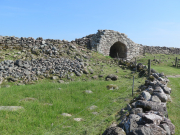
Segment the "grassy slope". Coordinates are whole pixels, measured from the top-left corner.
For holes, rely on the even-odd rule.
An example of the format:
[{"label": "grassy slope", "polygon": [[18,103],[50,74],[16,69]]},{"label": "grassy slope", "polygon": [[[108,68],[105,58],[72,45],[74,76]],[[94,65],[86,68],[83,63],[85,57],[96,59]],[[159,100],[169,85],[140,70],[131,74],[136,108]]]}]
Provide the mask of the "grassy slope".
[{"label": "grassy slope", "polygon": [[169,103],[168,103],[167,107],[169,115],[169,117],[173,124],[176,126],[175,131],[176,135],[179,135],[180,133],[180,125],[179,127],[180,123],[180,82],[179,84],[180,78],[169,78],[170,80],[170,86],[172,89],[173,90],[171,95],[173,102]]},{"label": "grassy slope", "polygon": [[[88,134],[97,134],[105,130],[106,126],[111,122],[114,121],[114,115],[123,107],[129,102],[123,100],[126,98],[131,98],[131,87],[127,88],[127,87],[132,85],[132,82],[127,79],[123,79],[120,84],[120,81],[114,82],[97,81],[81,82],[72,82],[69,84],[64,84],[54,83],[47,81],[42,82],[35,85],[19,86],[15,86],[8,88],[2,88],[0,92],[0,99],[1,97],[0,105],[7,106],[9,105],[14,106],[23,106],[25,109],[25,111],[12,112],[2,111],[0,115],[1,120],[0,129],[0,134],[42,134],[46,133],[57,134],[71,134],[77,132],[76,134],[82,134],[86,132]],[[107,84],[113,84],[120,86],[118,90],[111,91],[106,89]],[[19,102],[22,99],[26,97],[32,97],[38,100],[34,101]],[[72,117],[68,118],[62,116],[61,113],[69,113],[73,115]],[[88,108],[93,105],[99,106],[96,110],[89,110]],[[73,118],[82,118],[85,120],[81,122],[73,121]],[[143,84],[142,78],[135,80],[136,88],[141,80]],[[94,92],[92,94],[88,94],[84,93],[84,90],[91,90]],[[44,103],[50,103],[54,106],[41,105]],[[93,111],[99,112],[99,115],[92,114]],[[59,91],[58,88],[63,88]]]},{"label": "grassy slope", "polygon": [[[63,135],[74,134],[87,134],[89,135],[100,134],[114,121],[116,121],[115,116],[120,109],[126,106],[131,98],[132,80],[133,74],[128,70],[123,70],[118,67],[116,63],[112,63],[110,57],[105,57],[97,53],[93,53],[91,58],[88,62],[93,69],[94,70],[94,74],[83,75],[80,77],[73,76],[72,78],[76,81],[68,84],[60,84],[55,80],[40,80],[34,85],[19,86],[15,86],[14,83],[5,82],[3,85],[11,84],[11,88],[0,88],[0,106],[22,106],[26,109],[23,111],[11,112],[5,111],[1,111],[0,118],[1,118],[0,129],[0,134],[21,134],[25,135],[34,134],[59,134]],[[118,81],[103,81],[106,75],[110,74],[110,73],[118,75],[119,77]],[[135,91],[139,85],[144,83],[144,78],[138,78],[136,73],[135,86]],[[109,84],[115,84],[120,88],[112,91],[105,88]],[[38,100],[32,101],[26,101],[20,102],[20,100],[28,97],[32,97]],[[90,77],[101,74],[105,76],[104,77],[94,80]],[[72,114],[72,117],[64,117],[60,114],[67,113]],[[95,105],[98,107],[92,111],[88,109],[91,105]],[[83,118],[83,121],[79,122],[74,121],[73,118]],[[83,92],[86,90],[91,90],[94,92],[91,94],[87,94]],[[42,104],[47,103],[54,104],[51,106]],[[98,112],[98,116],[91,113],[93,112]],[[65,77],[63,80],[68,81]],[[63,88],[60,90],[57,88]],[[86,81],[82,80],[86,79]]]},{"label": "grassy slope", "polygon": [[[94,70],[94,74],[84,75],[81,78],[73,76],[76,82],[71,82],[68,84],[60,84],[55,81],[49,80],[40,80],[37,84],[33,85],[19,86],[13,86],[9,88],[0,88],[0,99],[1,97],[0,105],[20,105],[24,107],[26,111],[9,112],[5,111],[1,111],[0,117],[1,119],[0,130],[0,134],[48,134],[46,135],[55,134],[78,134],[86,134],[91,135],[100,134],[114,121],[116,121],[115,116],[120,109],[126,106],[126,105],[132,97],[131,96],[132,76],[128,70],[123,70],[116,66],[116,64],[110,65],[105,63],[110,60],[110,58],[102,56],[96,53],[94,53],[90,63]],[[178,78],[170,78],[170,82],[168,86],[172,88],[172,94],[173,102],[167,104],[169,115],[169,117],[176,126],[176,135],[180,134],[180,130],[178,127],[180,120],[179,113],[180,107],[178,107],[179,101],[179,95],[180,93],[178,89],[179,87]],[[180,69],[178,69],[171,67],[172,63],[176,57],[168,55],[162,58],[163,63],[158,63],[152,62],[152,67],[159,72],[163,72],[167,75],[180,74]],[[94,75],[102,74],[105,76],[110,73],[117,74],[119,77],[118,81],[113,82],[104,81],[104,79],[93,80],[90,78]],[[144,84],[145,78],[135,78],[135,91],[139,85]],[[106,89],[107,84],[116,84],[120,88],[117,90],[111,91]],[[149,58],[153,59],[154,57],[151,55],[147,55],[146,57],[138,60],[138,62],[142,62],[146,64]],[[18,101],[27,97],[32,97],[37,99],[36,101],[22,102]],[[72,117],[63,117],[60,113],[68,113],[72,114]],[[83,118],[84,120],[80,122],[73,121],[73,118]],[[94,104],[99,107],[92,110],[87,109]],[[94,92],[92,94],[88,94],[84,93],[84,90],[91,90]],[[54,106],[43,105],[43,103],[50,103]],[[92,112],[97,112],[100,114],[96,115],[92,114]],[[86,79],[88,81],[82,81],[82,79]],[[159,58],[159,55],[156,55],[156,58]],[[93,66],[93,62],[97,65]],[[103,69],[101,65],[105,65]],[[115,73],[118,69],[119,73]],[[63,88],[59,91],[58,88]],[[172,59],[168,59],[169,56]],[[166,59],[169,62],[165,62]],[[104,63],[101,61],[107,61]],[[128,78],[125,77],[127,74]]]}]

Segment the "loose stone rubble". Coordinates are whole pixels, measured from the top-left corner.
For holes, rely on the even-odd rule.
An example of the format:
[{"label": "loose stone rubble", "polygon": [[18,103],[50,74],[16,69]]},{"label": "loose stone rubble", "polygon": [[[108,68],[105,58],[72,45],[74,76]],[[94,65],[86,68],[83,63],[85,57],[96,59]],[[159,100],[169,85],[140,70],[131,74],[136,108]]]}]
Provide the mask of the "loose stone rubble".
[{"label": "loose stone rubble", "polygon": [[67,58],[50,58],[48,59],[38,59],[30,61],[24,61],[20,59],[15,61],[9,60],[2,61],[0,64],[0,80],[1,84],[4,78],[8,78],[9,81],[15,82],[19,79],[23,79],[25,82],[34,81],[38,79],[37,76],[43,75],[44,76],[50,77],[50,74],[54,75],[56,75],[52,77],[57,79],[65,77],[68,73],[74,72],[77,76],[80,76],[83,72],[84,64],[76,60],[72,60]]}]

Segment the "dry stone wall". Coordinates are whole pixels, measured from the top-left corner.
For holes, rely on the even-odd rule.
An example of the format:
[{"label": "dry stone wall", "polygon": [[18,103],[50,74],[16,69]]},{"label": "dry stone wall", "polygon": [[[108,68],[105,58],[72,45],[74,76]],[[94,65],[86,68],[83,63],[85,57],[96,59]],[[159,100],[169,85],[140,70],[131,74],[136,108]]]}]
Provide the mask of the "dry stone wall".
[{"label": "dry stone wall", "polygon": [[[60,52],[65,50],[63,49],[67,46],[72,46],[77,43],[74,42],[76,41],[67,42],[69,41],[63,40],[45,39],[45,40],[41,37],[35,39],[31,37],[25,38],[26,37],[17,38],[19,37],[9,36],[0,36],[0,50],[3,49],[15,49],[22,50],[31,51],[36,54],[37,53],[43,53],[51,56],[55,55],[59,55]],[[59,48],[59,44],[63,44],[62,48]]]},{"label": "dry stone wall", "polygon": [[169,47],[165,47],[153,46],[143,46],[144,48],[145,53],[158,54],[180,54],[180,48]]},{"label": "dry stone wall", "polygon": [[122,53],[125,53],[124,57],[128,60],[130,60],[135,57],[136,57],[145,53],[158,54],[179,54],[180,52],[180,48],[167,47],[151,46],[143,46],[145,45],[135,43],[124,34],[116,31],[110,30],[97,30],[99,31],[95,34],[91,34],[81,38],[77,39],[74,41],[69,42],[65,40],[44,39],[41,37],[35,39],[31,37],[25,38],[26,37],[17,38],[19,37],[9,36],[0,36],[0,49],[21,49],[19,50],[27,49],[25,50],[30,49],[34,51],[36,53],[39,48],[42,54],[42,52],[50,55],[55,55],[59,53],[57,49],[57,48],[59,44],[63,44],[70,45],[77,44],[81,46],[87,46],[87,48],[98,52],[106,56],[109,56],[111,52],[110,53],[111,48],[115,43],[119,43],[118,47],[119,46],[124,45],[126,50]]},{"label": "dry stone wall", "polygon": [[154,70],[151,71],[154,71],[151,76],[155,79],[153,80],[146,80],[144,85],[143,85],[139,88],[143,90],[142,92],[138,97],[132,100],[131,101],[126,107],[119,112],[121,115],[121,122],[118,124],[114,124],[107,129],[103,134],[104,135],[126,135],[124,134],[131,135],[171,135],[175,134],[175,127],[174,125],[168,117],[168,114],[166,104],[169,101],[171,101],[171,95],[170,97],[171,89],[172,88],[167,87],[169,80],[165,75],[164,77],[164,73],[157,73],[156,74]]},{"label": "dry stone wall", "polygon": [[180,48],[167,47],[151,46],[146,46],[141,44],[137,44],[135,43],[130,39],[124,33],[120,33],[116,31],[110,30],[97,30],[99,31],[95,34],[92,34],[82,38],[78,39],[75,40],[76,43],[80,45],[87,45],[88,48],[98,52],[106,56],[109,56],[110,54],[110,49],[115,43],[119,42],[123,44],[127,47],[127,52],[125,52],[127,57],[127,60],[129,60],[139,55],[143,55],[144,53],[159,54],[180,54]]}]

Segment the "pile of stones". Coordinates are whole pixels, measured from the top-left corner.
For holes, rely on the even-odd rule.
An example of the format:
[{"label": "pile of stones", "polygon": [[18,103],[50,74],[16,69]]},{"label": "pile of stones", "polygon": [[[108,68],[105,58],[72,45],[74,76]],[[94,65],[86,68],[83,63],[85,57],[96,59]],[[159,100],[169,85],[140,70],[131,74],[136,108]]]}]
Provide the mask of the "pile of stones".
[{"label": "pile of stones", "polygon": [[128,104],[126,108],[123,109],[119,112],[123,115],[121,117],[121,121],[117,126],[117,124],[110,127],[105,131],[103,135],[126,135],[124,134],[131,135],[170,135],[175,134],[175,127],[172,123],[170,119],[168,119],[168,114],[166,106],[166,103],[171,100],[170,94],[172,89],[167,87],[167,82],[168,84],[169,80],[163,73],[152,73],[151,79],[152,78],[154,78],[153,81],[149,80],[149,79],[145,81],[145,85],[141,85],[142,92],[138,97],[134,99]]},{"label": "pile of stones", "polygon": [[74,72],[77,76],[81,76],[83,73],[88,74],[89,72],[93,72],[91,68],[90,67],[86,67],[86,63],[85,63],[87,59],[91,58],[91,51],[84,51],[83,53],[84,47],[80,46],[77,46],[76,42],[74,41],[69,42],[65,40],[61,40],[45,39],[45,40],[41,37],[40,37],[35,40],[35,39],[31,37],[27,38],[23,37],[20,38],[12,36],[0,36],[0,50],[19,50],[24,54],[21,59],[20,57],[18,60],[12,61],[14,60],[4,60],[5,56],[3,56],[3,60],[0,64],[0,83],[1,85],[3,81],[8,78],[9,81],[15,82],[20,79],[25,83],[38,80],[38,76],[45,77],[50,77],[53,75],[60,77],[58,78],[62,78],[67,75],[70,80],[69,74],[73,75]]},{"label": "pile of stones", "polygon": [[68,74],[74,72],[77,76],[81,76],[81,74],[83,74],[84,67],[84,63],[77,60],[76,59],[74,60],[61,57],[63,58],[55,58],[43,59],[39,59],[28,61],[24,61],[20,59],[15,61],[9,60],[2,61],[0,64],[0,84],[6,78],[10,79],[9,80],[14,82],[18,80],[18,79],[22,79],[28,82],[29,81],[33,81],[37,80],[37,76],[41,76],[40,75],[48,77],[50,74],[53,75],[58,76],[61,78],[62,78]]}]

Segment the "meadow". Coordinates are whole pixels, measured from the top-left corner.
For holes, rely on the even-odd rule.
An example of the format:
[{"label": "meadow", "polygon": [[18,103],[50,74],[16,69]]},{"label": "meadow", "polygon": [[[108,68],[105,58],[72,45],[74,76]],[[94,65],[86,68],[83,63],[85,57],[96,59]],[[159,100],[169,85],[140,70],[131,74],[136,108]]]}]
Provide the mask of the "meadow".
[{"label": "meadow", "polygon": [[[138,78],[138,73],[133,73],[128,69],[121,69],[116,63],[112,64],[106,64],[100,61],[99,60],[99,65],[95,74],[101,71],[101,65],[106,65],[103,71],[104,77],[102,78],[94,79],[90,78],[94,75],[84,75],[80,77],[74,77],[74,81],[63,80],[69,83],[58,83],[58,81],[49,79],[41,79],[34,84],[22,86],[17,86],[10,82],[6,82],[2,85],[8,85],[12,86],[8,88],[4,87],[0,88],[0,106],[21,106],[25,108],[18,111],[1,111],[0,116],[1,121],[0,126],[0,134],[6,135],[15,135],[19,134],[28,135],[68,135],[98,135],[103,133],[108,126],[115,122],[117,123],[120,116],[119,111],[123,108],[135,97],[139,95],[138,87],[143,84],[147,77]],[[180,74],[180,69],[173,67],[172,64],[175,60],[176,55],[164,55],[162,58],[161,54],[154,55],[146,54],[146,56],[138,58],[137,61],[147,65],[148,59],[152,60],[151,67],[160,73],[163,72],[167,75],[173,75]],[[172,92],[171,96],[173,101],[168,103],[167,107],[170,119],[176,127],[176,135],[180,134],[180,129],[178,126],[180,122],[179,111],[180,113],[180,89],[179,78],[169,78],[168,86],[172,88]],[[104,76],[112,72],[118,76],[118,81],[105,81]],[[117,85],[119,89],[112,90],[108,90],[106,86],[110,84]],[[132,97],[132,76],[135,76],[134,96]],[[63,116],[62,113],[67,113],[73,116]],[[159,62],[153,61],[155,55],[157,60],[160,60]],[[86,93],[86,90],[91,90],[93,93]],[[81,118],[79,122],[73,119],[75,118]],[[107,56],[103,61],[110,60]]]}]

